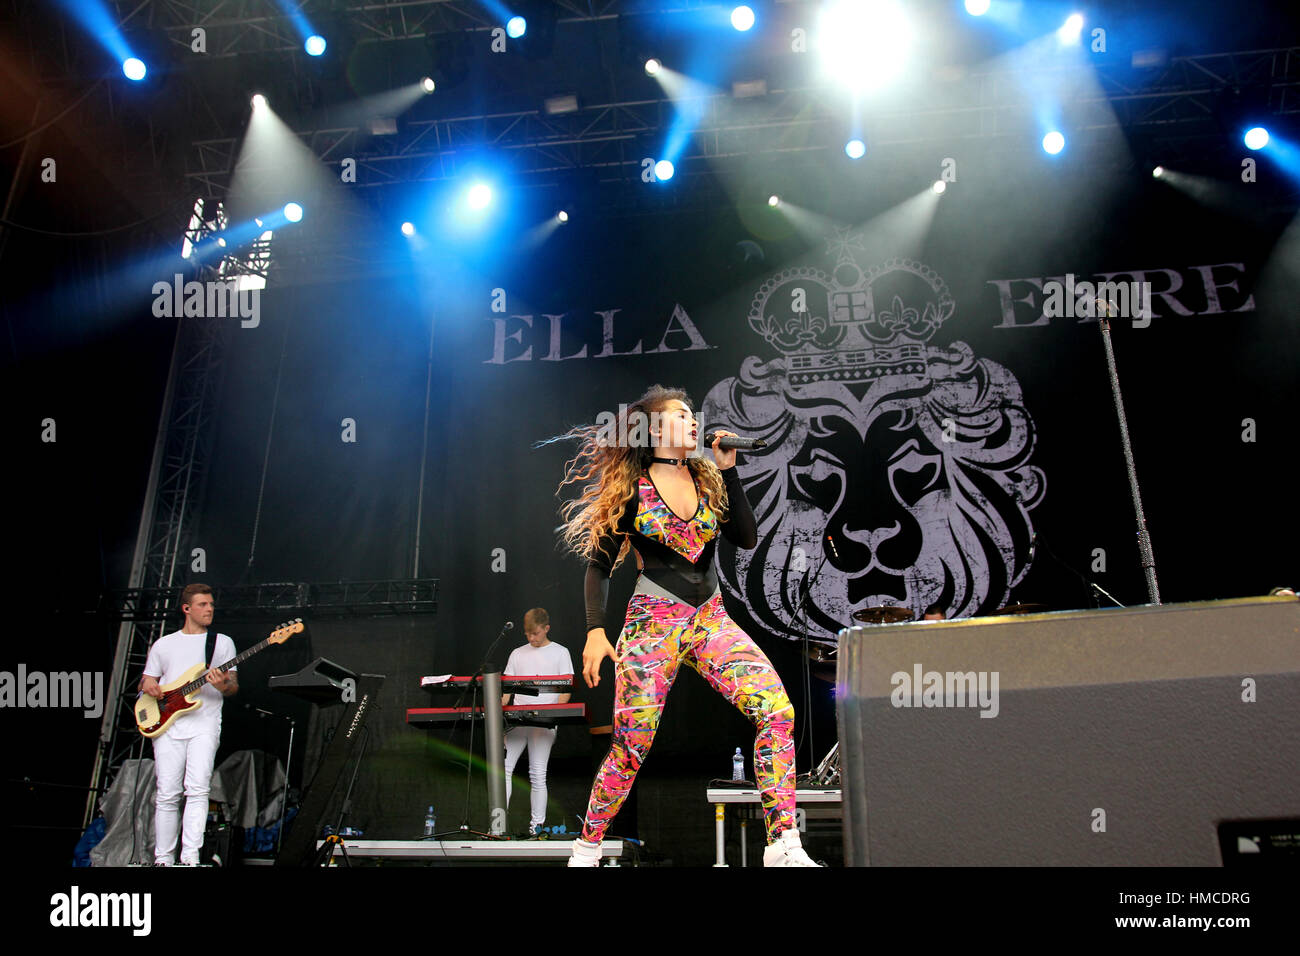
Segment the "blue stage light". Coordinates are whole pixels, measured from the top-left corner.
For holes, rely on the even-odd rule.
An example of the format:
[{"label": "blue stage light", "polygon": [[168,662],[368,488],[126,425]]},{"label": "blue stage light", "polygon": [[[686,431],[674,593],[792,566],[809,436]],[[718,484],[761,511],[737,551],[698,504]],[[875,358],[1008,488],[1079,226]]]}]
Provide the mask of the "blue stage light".
[{"label": "blue stage light", "polygon": [[965,0],[965,8],[968,13],[973,16],[981,16],[988,11],[990,4],[990,0]]},{"label": "blue stage light", "polygon": [[326,48],[326,42],[324,38],[317,34],[313,34],[306,39],[304,46],[307,53],[314,57],[322,55]]},{"label": "blue stage light", "polygon": [[655,164],[654,171],[656,178],[660,181],[667,181],[673,178],[675,171],[674,163],[666,159],[662,159]]},{"label": "blue stage light", "polygon": [[523,36],[526,32],[526,21],[524,17],[516,15],[511,17],[508,21],[506,27],[507,35],[512,38],[518,38]]},{"label": "blue stage light", "polygon": [[401,225],[401,231],[405,236],[410,237],[414,235],[416,230],[414,224],[408,220]]},{"label": "blue stage light", "polygon": [[859,139],[851,139],[845,146],[846,155],[850,158],[856,160],[862,158],[865,154],[866,150],[865,143]]},{"label": "blue stage light", "polygon": [[1270,136],[1267,130],[1262,127],[1253,127],[1246,132],[1244,136],[1244,142],[1247,147],[1252,150],[1259,150],[1268,144]]},{"label": "blue stage light", "polygon": [[472,185],[467,195],[467,202],[470,208],[477,210],[485,209],[492,201],[492,189],[485,183],[479,182]]},{"label": "blue stage light", "polygon": [[734,28],[738,31],[745,32],[752,28],[755,22],[755,15],[753,10],[749,6],[741,5],[734,8],[731,13],[731,22]]},{"label": "blue stage light", "polygon": [[1084,19],[1082,15],[1078,13],[1074,13],[1069,16],[1058,31],[1058,37],[1062,43],[1074,42],[1079,40],[1084,24]]},{"label": "blue stage light", "polygon": [[303,209],[301,205],[295,202],[290,202],[284,206],[283,211],[285,218],[290,222],[299,222],[303,217]]},{"label": "blue stage light", "polygon": [[147,72],[145,64],[139,58],[133,57],[129,57],[123,62],[122,66],[124,75],[129,79],[133,81],[138,81],[143,80]]},{"label": "blue stage light", "polygon": [[1059,131],[1053,130],[1045,135],[1042,141],[1042,147],[1048,154],[1055,155],[1063,150],[1065,143],[1065,138]]}]

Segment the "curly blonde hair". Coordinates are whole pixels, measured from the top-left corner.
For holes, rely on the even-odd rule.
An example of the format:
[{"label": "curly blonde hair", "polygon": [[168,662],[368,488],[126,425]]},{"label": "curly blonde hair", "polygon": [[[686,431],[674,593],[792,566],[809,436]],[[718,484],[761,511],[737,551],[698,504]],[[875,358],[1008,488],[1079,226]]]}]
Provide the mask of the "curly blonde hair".
[{"label": "curly blonde hair", "polygon": [[[559,510],[564,520],[560,535],[566,547],[577,555],[589,559],[596,555],[599,539],[616,528],[628,505],[637,495],[639,478],[651,463],[653,448],[648,435],[644,445],[607,441],[611,424],[576,426],[558,438],[580,441],[578,452],[565,466],[564,476],[557,490],[557,495],[569,484],[581,485],[579,497],[564,503]],[[675,400],[694,410],[685,390],[653,385],[635,402],[621,409],[615,421],[619,436],[635,435],[641,430],[634,427],[639,417],[662,411]],[[693,457],[688,464],[710,506],[722,521],[726,516],[728,499],[721,473],[713,462],[701,457]],[[630,548],[625,537],[613,566],[620,564]]]}]

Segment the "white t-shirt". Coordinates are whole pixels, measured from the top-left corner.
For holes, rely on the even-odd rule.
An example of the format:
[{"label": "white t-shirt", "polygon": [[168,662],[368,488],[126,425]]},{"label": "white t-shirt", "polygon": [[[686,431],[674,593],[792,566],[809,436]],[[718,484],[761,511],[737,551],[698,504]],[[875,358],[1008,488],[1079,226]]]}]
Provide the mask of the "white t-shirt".
[{"label": "white t-shirt", "polygon": [[[574,671],[569,653],[564,647],[552,641],[541,648],[526,644],[516,648],[511,654],[502,675],[512,676],[572,675]],[[511,703],[518,705],[559,703],[560,693],[544,693],[537,695],[515,695]]]},{"label": "white t-shirt", "polygon": [[[144,675],[154,677],[162,687],[175,681],[196,664],[203,663],[207,633],[189,634],[179,631],[161,637],[149,648]],[[186,739],[205,734],[219,735],[221,727],[221,710],[224,697],[212,685],[205,683],[199,692],[200,708],[177,717],[164,734],[176,739]],[[231,637],[218,633],[213,656],[213,666],[220,666],[236,656],[236,650]]]}]

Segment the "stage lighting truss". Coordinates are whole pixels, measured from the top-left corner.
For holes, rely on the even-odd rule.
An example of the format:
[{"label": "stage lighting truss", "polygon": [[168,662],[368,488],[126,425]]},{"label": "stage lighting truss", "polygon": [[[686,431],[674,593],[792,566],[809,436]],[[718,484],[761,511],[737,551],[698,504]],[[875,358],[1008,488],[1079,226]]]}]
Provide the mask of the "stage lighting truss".
[{"label": "stage lighting truss", "polygon": [[[216,236],[226,228],[226,218],[222,202],[215,200],[206,200],[201,197],[195,200],[188,226],[183,236],[181,254],[182,258],[193,261],[195,248],[201,246],[211,237]],[[211,210],[211,219],[205,219],[205,210]]]},{"label": "stage lighting truss", "polygon": [[[241,288],[264,288],[272,263],[271,249],[273,236],[272,230],[261,230],[251,240],[234,247],[230,246],[223,234],[227,231],[228,222],[223,203],[217,200],[206,200],[201,197],[195,200],[188,226],[183,234],[181,256],[216,279],[238,279]],[[219,253],[211,250],[212,243],[218,247]]]},{"label": "stage lighting truss", "polygon": [[[625,180],[631,185],[640,184],[640,163],[665,137],[675,118],[674,106],[662,98],[601,102],[580,101],[575,112],[549,116],[540,104],[533,109],[404,121],[397,135],[372,138],[363,125],[302,129],[298,135],[314,154],[329,162],[341,155],[358,159],[357,189],[451,179],[461,174],[459,155],[485,148],[509,151],[522,184],[564,170],[593,169],[602,181]],[[1087,149],[1091,128],[1119,127],[1154,137],[1156,153],[1169,167],[1208,148],[1241,149],[1240,129],[1225,131],[1216,120],[1216,90],[1238,84],[1263,89],[1268,95],[1268,115],[1258,118],[1264,124],[1273,116],[1300,112],[1300,47],[1169,59],[1163,66],[1136,74],[1126,61],[1095,68],[1097,93],[1072,102],[1063,129],[1072,151]],[[745,111],[736,111],[733,89],[703,99],[684,160],[742,161],[766,154],[823,161],[826,150],[843,151],[843,113],[814,86],[782,88],[770,83],[767,96],[747,99]],[[880,102],[865,115],[872,154],[883,157],[894,144],[986,140],[1020,151],[1043,136],[1030,137],[1018,79],[1002,69],[972,73],[922,104]],[[186,179],[197,195],[224,196],[233,168],[245,113],[227,136],[193,140],[186,155]]]}]

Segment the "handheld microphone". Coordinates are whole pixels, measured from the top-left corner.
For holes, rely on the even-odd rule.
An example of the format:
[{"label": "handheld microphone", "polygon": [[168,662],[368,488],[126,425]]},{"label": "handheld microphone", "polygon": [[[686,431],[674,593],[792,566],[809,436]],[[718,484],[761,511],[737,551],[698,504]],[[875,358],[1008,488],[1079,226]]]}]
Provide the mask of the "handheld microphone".
[{"label": "handheld microphone", "polygon": [[[758,439],[724,436],[719,443],[719,450],[744,450],[759,449],[767,447],[767,442],[762,439]],[[718,437],[716,433],[710,432],[705,435],[703,440],[705,445],[711,447]]]}]

